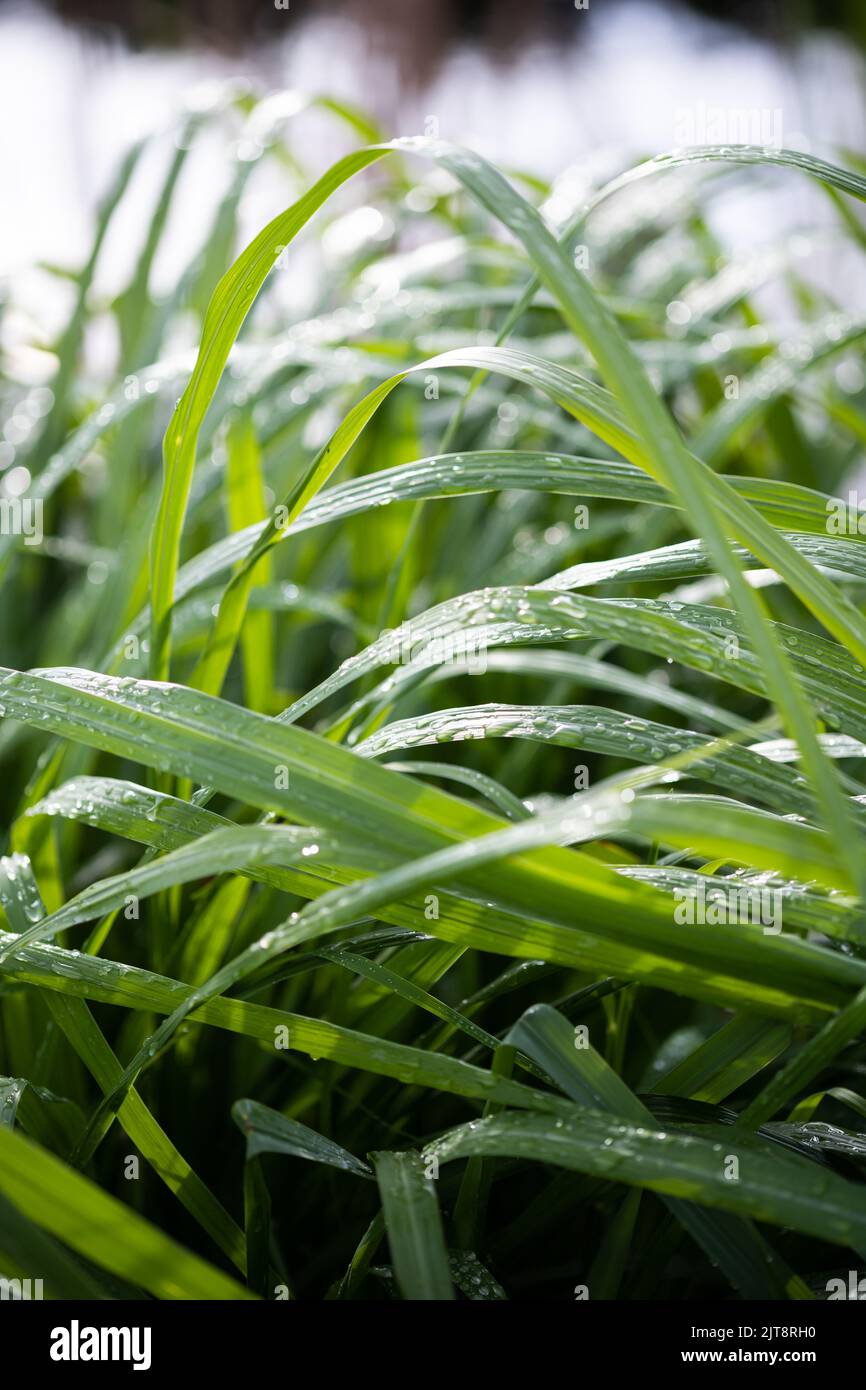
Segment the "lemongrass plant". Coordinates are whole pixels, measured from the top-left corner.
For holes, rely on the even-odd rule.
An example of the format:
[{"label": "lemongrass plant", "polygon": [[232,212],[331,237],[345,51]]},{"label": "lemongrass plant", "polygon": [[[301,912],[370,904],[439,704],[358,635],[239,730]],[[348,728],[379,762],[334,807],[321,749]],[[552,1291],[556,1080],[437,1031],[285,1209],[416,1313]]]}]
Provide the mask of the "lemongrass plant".
[{"label": "lemongrass plant", "polygon": [[[349,153],[317,179],[302,167],[288,117],[303,105],[241,96],[185,121],[126,290],[110,303],[97,295],[101,250],[145,148],[131,150],[99,209],[91,257],[74,275],[70,314],[40,381],[9,351],[0,388],[9,420],[0,515],[2,760],[7,833],[0,869],[0,1275],[42,1280],[47,1297],[265,1299],[825,1298],[866,1249],[864,1050],[866,955],[863,757],[866,753],[866,551],[855,479],[866,431],[865,324],[810,266],[863,255],[864,174],[792,151],[738,147],[686,149],[612,175],[567,213],[531,171],[497,169],[473,152],[424,138],[383,143],[369,119],[328,99],[313,103],[346,130]],[[815,181],[833,215],[811,242],[777,233],[738,262],[715,239],[713,201],[760,178]],[[161,298],[151,284],[189,152],[206,129],[239,150],[219,206],[201,222],[201,251]],[[251,177],[270,190],[275,218],[237,255],[239,208]],[[118,346],[110,377],[90,365],[85,337],[95,321],[112,324]]]}]

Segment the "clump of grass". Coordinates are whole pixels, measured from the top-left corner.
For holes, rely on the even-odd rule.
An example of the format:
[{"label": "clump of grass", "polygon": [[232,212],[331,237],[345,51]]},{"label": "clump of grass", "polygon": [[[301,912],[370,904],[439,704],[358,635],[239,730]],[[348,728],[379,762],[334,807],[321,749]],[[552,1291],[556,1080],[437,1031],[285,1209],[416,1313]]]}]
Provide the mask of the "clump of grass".
[{"label": "clump of grass", "polygon": [[[351,151],[316,182],[299,167],[280,107],[243,97],[186,123],[127,290],[109,305],[93,297],[101,247],[142,151],[131,152],[106,199],[46,388],[4,369],[3,406],[23,427],[3,499],[2,750],[9,829],[1,865],[0,1264],[5,1277],[41,1277],[51,1297],[358,1298],[818,1298],[866,1245],[861,1032],[866,1024],[862,759],[866,750],[866,554],[858,509],[839,510],[865,434],[861,320],[846,315],[783,240],[767,246],[766,265],[798,326],[763,321],[756,265],[724,265],[710,216],[717,189],[775,164],[777,179],[815,178],[839,214],[835,235],[862,251],[862,175],[797,153],[737,147],[680,152],[629,170],[555,226],[538,179],[506,176],[473,153],[429,140],[383,142],[363,115],[321,102],[350,131]],[[230,133],[254,124],[260,161],[239,160],[195,259],[166,300],[150,288],[188,150],[206,126]],[[235,258],[239,199],[258,168],[286,208]],[[111,381],[85,371],[84,336],[95,317],[114,319],[119,347]],[[306,238],[302,312],[292,307],[297,238]],[[169,350],[192,322],[196,344],[187,358]]]}]

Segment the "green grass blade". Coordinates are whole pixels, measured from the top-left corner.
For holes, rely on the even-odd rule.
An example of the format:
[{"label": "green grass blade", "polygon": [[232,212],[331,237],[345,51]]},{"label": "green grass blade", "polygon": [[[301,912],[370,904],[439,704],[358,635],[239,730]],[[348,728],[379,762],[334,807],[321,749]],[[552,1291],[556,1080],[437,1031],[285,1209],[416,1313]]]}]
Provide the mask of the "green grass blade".
[{"label": "green grass blade", "polygon": [[386,1229],[397,1285],[403,1298],[414,1301],[446,1301],[455,1298],[435,1188],[425,1173],[417,1153],[380,1152],[372,1154],[381,1195]]}]

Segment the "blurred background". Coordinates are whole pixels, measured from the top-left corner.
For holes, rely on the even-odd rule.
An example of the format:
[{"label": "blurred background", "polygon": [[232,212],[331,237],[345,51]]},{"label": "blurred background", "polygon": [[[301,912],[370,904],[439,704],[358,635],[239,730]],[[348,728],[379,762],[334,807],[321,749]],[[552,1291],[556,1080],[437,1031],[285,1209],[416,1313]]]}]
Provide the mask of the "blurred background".
[{"label": "blurred background", "polygon": [[[866,7],[859,1],[740,0],[719,5],[592,0],[584,10],[570,0],[211,0],[83,0],[36,3],[0,3],[0,180],[11,214],[0,219],[0,275],[9,277],[41,260],[77,266],[90,248],[95,206],[124,150],[137,138],[166,129],[189,104],[212,102],[219,84],[249,82],[256,91],[287,88],[350,100],[374,115],[386,135],[429,133],[472,144],[502,165],[551,177],[575,161],[603,151],[613,167],[690,142],[689,122],[699,142],[713,111],[757,113],[786,145],[830,154],[863,149],[866,126]],[[197,140],[154,272],[154,287],[169,286],[194,249],[202,204],[216,205],[228,175],[225,147],[216,136]],[[111,292],[123,284],[135,252],[135,229],[161,182],[167,153],[154,149],[143,162],[100,262],[97,288]],[[340,131],[319,111],[302,118],[304,163],[313,178],[340,149]],[[770,215],[795,222],[822,202],[803,179],[783,184],[788,208],[774,207]],[[249,182],[241,222],[250,231],[277,207],[255,179]],[[734,206],[727,234],[746,239],[755,235],[754,213],[745,227]]]}]

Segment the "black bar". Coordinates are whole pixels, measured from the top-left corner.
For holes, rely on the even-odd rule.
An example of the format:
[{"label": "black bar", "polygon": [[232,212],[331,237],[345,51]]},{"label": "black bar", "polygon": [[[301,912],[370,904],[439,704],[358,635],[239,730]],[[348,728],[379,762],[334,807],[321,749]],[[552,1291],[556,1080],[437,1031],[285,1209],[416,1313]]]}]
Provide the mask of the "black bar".
[{"label": "black bar", "polygon": [[[343,1353],[349,1370],[366,1348],[373,1356],[379,1338],[404,1335],[420,1316],[426,1380],[438,1350],[443,1367],[458,1359],[464,1376],[469,1352],[494,1365],[498,1354],[510,1356],[533,1331],[543,1335],[545,1365],[571,1369],[574,1378],[598,1361],[609,1371],[640,1370],[645,1374],[665,1373],[675,1368],[699,1372],[708,1365],[730,1370],[753,1366],[774,1371],[803,1366],[822,1375],[858,1364],[866,1320],[853,1300],[749,1303],[734,1300],[722,1303],[591,1302],[489,1307],[470,1312],[465,1303],[435,1310],[400,1302],[332,1303],[252,1302],[247,1303],[7,1301],[0,1303],[0,1325],[5,1333],[4,1346],[18,1346],[29,1371],[58,1380],[81,1374],[92,1380],[99,1373],[149,1375],[192,1371],[255,1376],[299,1366],[315,1350],[330,1379]],[[345,1331],[357,1335],[335,1338],[332,1333]],[[104,1359],[87,1359],[94,1350]],[[317,1333],[332,1334],[322,1343]]]}]

